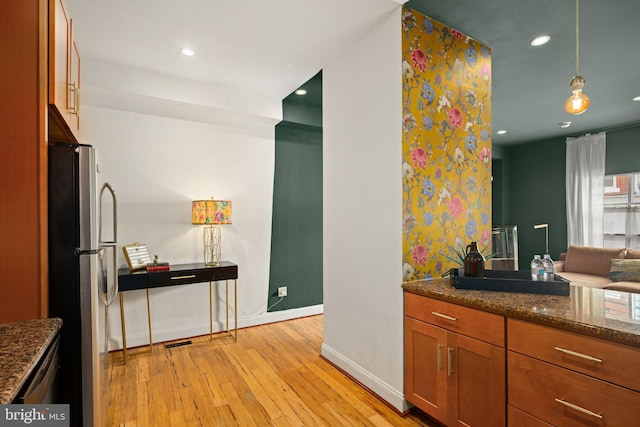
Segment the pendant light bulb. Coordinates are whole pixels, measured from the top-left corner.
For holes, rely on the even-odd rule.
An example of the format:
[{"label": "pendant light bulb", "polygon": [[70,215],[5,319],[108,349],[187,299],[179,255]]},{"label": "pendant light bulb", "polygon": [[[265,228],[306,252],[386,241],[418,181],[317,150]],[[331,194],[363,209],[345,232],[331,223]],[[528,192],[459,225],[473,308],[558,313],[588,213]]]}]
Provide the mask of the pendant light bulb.
[{"label": "pendant light bulb", "polygon": [[569,97],[565,103],[565,109],[569,114],[578,115],[584,113],[588,108],[590,103],[589,99],[582,91],[585,83],[585,79],[579,75],[579,0],[576,0],[576,72],[575,77],[571,80],[570,85],[573,94]]},{"label": "pendant light bulb", "polygon": [[580,76],[576,76],[570,81],[570,86],[573,94],[568,98],[565,104],[565,108],[567,112],[574,115],[578,115],[584,113],[588,109],[590,102],[588,96],[581,92],[585,83],[585,79]]}]

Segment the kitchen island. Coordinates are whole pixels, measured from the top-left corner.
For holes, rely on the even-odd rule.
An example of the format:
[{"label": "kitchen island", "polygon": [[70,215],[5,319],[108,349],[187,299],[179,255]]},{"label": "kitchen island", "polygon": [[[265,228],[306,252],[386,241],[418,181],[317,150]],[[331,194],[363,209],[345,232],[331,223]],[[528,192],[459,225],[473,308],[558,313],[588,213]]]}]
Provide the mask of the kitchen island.
[{"label": "kitchen island", "polygon": [[62,325],[62,320],[58,318],[50,318],[6,323],[0,324],[0,404],[11,404],[17,395],[58,333]]},{"label": "kitchen island", "polygon": [[523,425],[527,426],[578,425],[593,423],[600,425],[633,425],[640,417],[640,332],[640,295],[600,289],[571,286],[569,296],[455,289],[447,278],[404,283],[405,393],[407,400],[444,424],[452,425],[463,422],[469,425]]},{"label": "kitchen island", "polygon": [[[544,324],[626,344],[640,347],[640,295],[622,292],[577,286],[571,286],[569,296],[564,296],[457,289],[450,284],[448,277],[424,281],[406,282],[401,285],[405,291],[507,316]],[[631,304],[627,306],[621,299]],[[630,309],[636,307],[634,312]]]}]

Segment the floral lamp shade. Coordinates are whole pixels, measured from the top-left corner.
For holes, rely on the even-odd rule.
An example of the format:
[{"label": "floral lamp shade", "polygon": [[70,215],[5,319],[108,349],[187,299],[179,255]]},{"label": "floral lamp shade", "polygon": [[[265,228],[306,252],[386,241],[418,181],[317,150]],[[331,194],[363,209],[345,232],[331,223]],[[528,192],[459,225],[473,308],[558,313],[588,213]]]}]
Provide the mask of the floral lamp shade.
[{"label": "floral lamp shade", "polygon": [[232,206],[231,201],[221,200],[215,200],[197,200],[192,202],[192,224],[232,224]]},{"label": "floral lamp shade", "polygon": [[204,261],[205,265],[219,265],[221,261],[221,235],[220,224],[232,224],[232,219],[231,202],[223,200],[212,200],[198,200],[192,202],[192,224],[199,225],[206,225],[203,230],[204,256]]}]

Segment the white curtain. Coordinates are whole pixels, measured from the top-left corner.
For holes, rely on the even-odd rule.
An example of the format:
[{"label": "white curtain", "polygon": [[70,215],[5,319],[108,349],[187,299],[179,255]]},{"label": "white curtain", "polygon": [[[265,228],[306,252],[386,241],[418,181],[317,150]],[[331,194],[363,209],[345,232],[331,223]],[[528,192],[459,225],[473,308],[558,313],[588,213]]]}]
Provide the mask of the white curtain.
[{"label": "white curtain", "polygon": [[575,138],[567,138],[566,161],[566,196],[567,218],[567,236],[568,244],[597,247],[603,247],[603,211],[606,141],[605,131],[594,135],[590,134]]}]

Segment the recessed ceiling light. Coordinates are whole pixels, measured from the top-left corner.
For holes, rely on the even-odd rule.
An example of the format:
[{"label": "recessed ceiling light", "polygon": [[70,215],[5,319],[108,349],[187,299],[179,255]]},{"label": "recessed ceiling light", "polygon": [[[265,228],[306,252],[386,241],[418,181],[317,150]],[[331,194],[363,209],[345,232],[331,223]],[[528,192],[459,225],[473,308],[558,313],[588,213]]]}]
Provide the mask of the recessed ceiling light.
[{"label": "recessed ceiling light", "polygon": [[550,41],[550,36],[546,35],[541,35],[541,36],[534,38],[531,42],[531,46],[538,47],[536,46],[541,46],[545,44]]},{"label": "recessed ceiling light", "polygon": [[640,101],[640,96],[636,96],[638,97],[633,98],[633,101],[637,101],[636,102]]},{"label": "recessed ceiling light", "polygon": [[561,128],[569,128],[567,127],[571,126],[572,122],[570,121],[564,121],[566,122],[562,122],[558,123]]},{"label": "recessed ceiling light", "polygon": [[304,89],[299,89],[295,91],[295,94],[298,95],[303,96],[301,95],[306,95],[307,93],[308,92]]},{"label": "recessed ceiling light", "polygon": [[184,48],[186,49],[182,49],[182,53],[186,56],[192,56],[194,55],[194,51]]},{"label": "recessed ceiling light", "polygon": [[498,130],[496,133],[500,135],[502,134],[506,134],[508,132],[505,130]]}]

